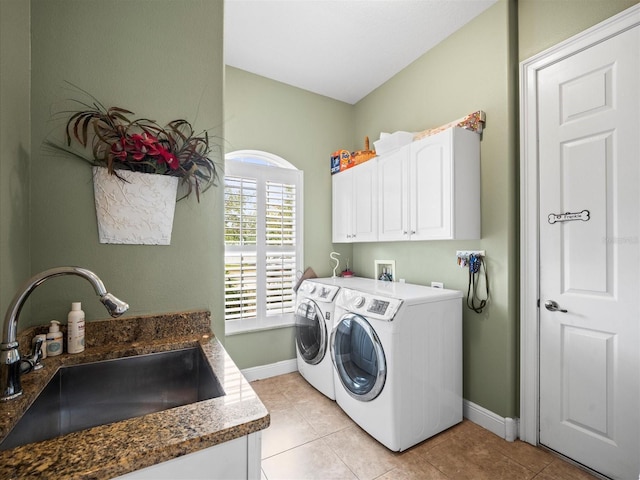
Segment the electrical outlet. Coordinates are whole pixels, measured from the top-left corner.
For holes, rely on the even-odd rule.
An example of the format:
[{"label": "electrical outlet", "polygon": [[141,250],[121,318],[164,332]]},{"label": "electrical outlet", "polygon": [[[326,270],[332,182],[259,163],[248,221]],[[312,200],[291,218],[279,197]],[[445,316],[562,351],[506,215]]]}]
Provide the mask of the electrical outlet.
[{"label": "electrical outlet", "polygon": [[444,286],[443,282],[438,282],[432,281],[431,283],[431,287],[434,288],[438,288],[443,289],[444,287]]}]

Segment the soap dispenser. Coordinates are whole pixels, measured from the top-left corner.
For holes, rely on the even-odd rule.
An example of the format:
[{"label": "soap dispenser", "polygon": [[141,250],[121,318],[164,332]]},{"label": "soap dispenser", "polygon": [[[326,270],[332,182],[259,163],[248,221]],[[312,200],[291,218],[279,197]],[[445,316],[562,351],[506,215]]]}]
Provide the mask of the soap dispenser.
[{"label": "soap dispenser", "polygon": [[71,310],[68,314],[67,331],[68,336],[67,347],[67,352],[72,354],[84,351],[85,347],[85,315],[81,308],[81,302],[73,302],[71,305]]},{"label": "soap dispenser", "polygon": [[47,356],[56,356],[61,354],[63,350],[63,335],[59,328],[60,322],[52,319],[49,331],[46,336],[47,344]]}]

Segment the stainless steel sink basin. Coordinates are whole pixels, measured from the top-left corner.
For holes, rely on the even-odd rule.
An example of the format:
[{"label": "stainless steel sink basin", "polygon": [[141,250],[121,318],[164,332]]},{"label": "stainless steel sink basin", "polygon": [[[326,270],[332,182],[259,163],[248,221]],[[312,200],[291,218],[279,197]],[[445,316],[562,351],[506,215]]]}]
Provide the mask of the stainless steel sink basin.
[{"label": "stainless steel sink basin", "polygon": [[221,396],[225,393],[199,347],[109,360],[60,368],[14,428],[0,445],[0,451],[90,428]]}]

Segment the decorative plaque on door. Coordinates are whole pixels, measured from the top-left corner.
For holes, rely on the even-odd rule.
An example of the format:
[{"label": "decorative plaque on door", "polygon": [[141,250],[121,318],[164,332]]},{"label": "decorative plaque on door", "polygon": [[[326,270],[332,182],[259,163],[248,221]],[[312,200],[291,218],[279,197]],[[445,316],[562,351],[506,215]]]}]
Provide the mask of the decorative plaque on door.
[{"label": "decorative plaque on door", "polygon": [[590,220],[590,214],[589,210],[584,210],[577,213],[572,213],[568,212],[561,214],[555,214],[551,213],[548,217],[548,221],[550,224],[554,224],[558,222],[576,221],[577,220],[586,221]]}]

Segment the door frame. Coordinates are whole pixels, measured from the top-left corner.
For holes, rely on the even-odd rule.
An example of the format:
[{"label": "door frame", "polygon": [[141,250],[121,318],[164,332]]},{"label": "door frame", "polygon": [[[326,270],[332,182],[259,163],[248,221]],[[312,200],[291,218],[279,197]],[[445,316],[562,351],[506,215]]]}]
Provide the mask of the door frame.
[{"label": "door frame", "polygon": [[640,3],[520,63],[520,267],[520,326],[521,330],[520,355],[520,414],[519,435],[520,439],[534,445],[539,443],[539,277],[539,186],[537,86],[538,71],[636,26],[640,25]]}]

